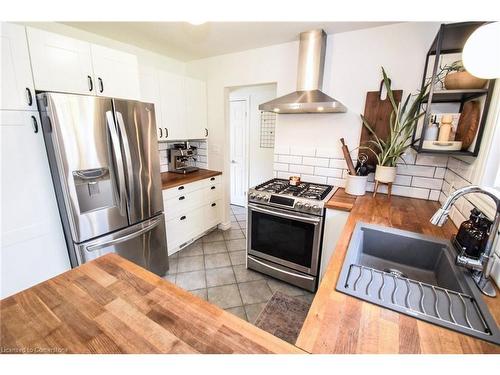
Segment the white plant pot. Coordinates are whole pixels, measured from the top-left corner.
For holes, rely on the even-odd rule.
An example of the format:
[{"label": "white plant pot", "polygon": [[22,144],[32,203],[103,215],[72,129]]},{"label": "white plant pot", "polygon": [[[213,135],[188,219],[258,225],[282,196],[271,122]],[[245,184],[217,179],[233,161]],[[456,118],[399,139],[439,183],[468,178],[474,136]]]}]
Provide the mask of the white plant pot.
[{"label": "white plant pot", "polygon": [[396,167],[392,167],[377,165],[375,173],[375,180],[384,183],[392,183],[395,181],[396,175]]},{"label": "white plant pot", "polygon": [[347,194],[359,196],[364,195],[366,192],[366,188],[368,176],[353,176],[348,174],[346,180],[345,191]]}]

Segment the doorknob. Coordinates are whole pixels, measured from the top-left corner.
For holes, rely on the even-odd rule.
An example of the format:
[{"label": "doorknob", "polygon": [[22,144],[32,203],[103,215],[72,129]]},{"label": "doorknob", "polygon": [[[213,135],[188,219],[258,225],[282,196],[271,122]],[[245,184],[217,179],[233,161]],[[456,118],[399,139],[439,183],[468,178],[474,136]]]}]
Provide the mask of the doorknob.
[{"label": "doorknob", "polygon": [[236,160],[231,160],[231,161],[232,164],[236,164],[237,163]]}]

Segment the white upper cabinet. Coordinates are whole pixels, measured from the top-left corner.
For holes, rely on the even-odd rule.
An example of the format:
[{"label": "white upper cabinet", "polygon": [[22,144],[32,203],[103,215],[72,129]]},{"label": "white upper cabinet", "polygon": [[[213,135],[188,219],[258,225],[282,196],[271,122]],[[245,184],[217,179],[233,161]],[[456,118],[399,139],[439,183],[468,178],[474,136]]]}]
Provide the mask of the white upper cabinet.
[{"label": "white upper cabinet", "polygon": [[188,129],[188,138],[193,139],[200,139],[208,137],[207,118],[207,106],[206,83],[200,80],[187,77],[185,79],[186,107],[186,121]]},{"label": "white upper cabinet", "polygon": [[0,32],[1,40],[1,110],[37,110],[37,107],[34,88],[25,28],[19,25],[8,23],[1,23],[1,28]]},{"label": "white upper cabinet", "polygon": [[139,80],[141,96],[141,100],[145,102],[153,103],[155,107],[155,111],[158,140],[166,140],[167,131],[162,126],[160,95],[159,70],[153,67],[143,65],[139,65]]},{"label": "white upper cabinet", "polygon": [[35,89],[41,90],[86,94],[95,94],[95,82],[94,82],[90,47],[89,43],[75,39],[33,28],[28,27],[27,32]]},{"label": "white upper cabinet", "polygon": [[186,124],[186,106],[184,86],[184,77],[163,71],[160,71],[160,98],[162,127],[167,129],[167,137],[164,139],[173,140],[177,140],[188,139],[188,128]]},{"label": "white upper cabinet", "polygon": [[92,44],[91,49],[94,74],[97,95],[111,97],[129,99],[139,99],[140,97],[138,64],[136,56],[131,54],[119,51],[98,45]]}]

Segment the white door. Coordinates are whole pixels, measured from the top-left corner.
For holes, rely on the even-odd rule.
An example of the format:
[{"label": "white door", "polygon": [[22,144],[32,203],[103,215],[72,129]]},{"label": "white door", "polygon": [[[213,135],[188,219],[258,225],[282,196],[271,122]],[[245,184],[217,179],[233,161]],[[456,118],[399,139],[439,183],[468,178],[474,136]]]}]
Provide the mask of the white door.
[{"label": "white door", "polygon": [[92,61],[96,88],[97,95],[102,96],[136,100],[140,99],[139,76],[137,57],[134,55],[98,45],[91,44]]},{"label": "white door", "polygon": [[[1,159],[1,255],[0,299],[46,280],[69,269],[70,265],[59,215],[45,148],[38,113],[34,111],[0,111]],[[38,132],[34,131],[37,126]]]},{"label": "white door", "polygon": [[95,94],[96,84],[94,80],[92,64],[90,44],[86,42],[41,30],[35,28],[27,27],[27,34],[32,66],[34,83],[36,90],[40,90],[88,94]]},{"label": "white door", "polygon": [[247,201],[246,196],[248,188],[247,155],[247,125],[248,115],[247,111],[248,105],[248,100],[230,100],[230,161],[231,165],[230,172],[231,185],[230,192],[231,204],[245,206]]},{"label": "white door", "polygon": [[208,137],[207,118],[207,107],[206,82],[188,77],[186,77],[185,80],[186,106],[186,120],[188,128],[188,139],[203,139]]},{"label": "white door", "polygon": [[160,95],[159,72],[157,68],[141,65],[139,68],[139,78],[141,97],[142,101],[154,104],[157,130],[157,134],[158,140],[166,140],[166,129],[163,128],[161,114],[162,113]]},{"label": "white door", "polygon": [[186,115],[185,111],[186,107],[184,81],[184,77],[163,71],[160,71],[160,92],[162,127],[166,128],[167,135],[165,139],[172,140],[188,139],[188,128],[186,122]]},{"label": "white door", "polygon": [[1,109],[6,110],[37,110],[37,108],[28,48],[25,27],[19,25],[8,23],[1,23],[1,29],[0,33],[1,41]]}]

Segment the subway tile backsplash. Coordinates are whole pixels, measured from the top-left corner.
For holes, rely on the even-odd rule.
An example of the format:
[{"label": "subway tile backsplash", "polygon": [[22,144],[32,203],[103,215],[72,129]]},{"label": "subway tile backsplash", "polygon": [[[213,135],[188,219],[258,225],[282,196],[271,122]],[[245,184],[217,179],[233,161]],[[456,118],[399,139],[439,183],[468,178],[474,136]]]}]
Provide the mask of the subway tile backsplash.
[{"label": "subway tile backsplash", "polygon": [[[321,148],[277,146],[275,150],[274,165],[275,176],[286,179],[293,175],[299,175],[305,181],[335,185],[344,187],[347,173],[347,166],[343,156],[335,150]],[[448,160],[447,156],[426,155],[416,154],[413,150],[409,149],[403,158],[405,163],[398,164],[396,181],[393,186],[393,194],[397,195],[437,201],[439,199],[446,171]],[[374,177],[371,173],[368,180],[368,191],[374,191]],[[387,193],[387,186],[380,186],[379,192]]]},{"label": "subway tile backsplash", "polygon": [[[200,168],[207,169],[208,167],[207,144],[207,140],[202,140],[198,141],[189,142],[189,144],[198,148],[198,156],[196,161],[191,164]],[[158,144],[160,164],[160,172],[168,172],[168,160],[167,151],[169,148],[173,148],[173,144],[182,143],[178,141],[177,142],[173,141],[174,142],[159,142]]]}]

